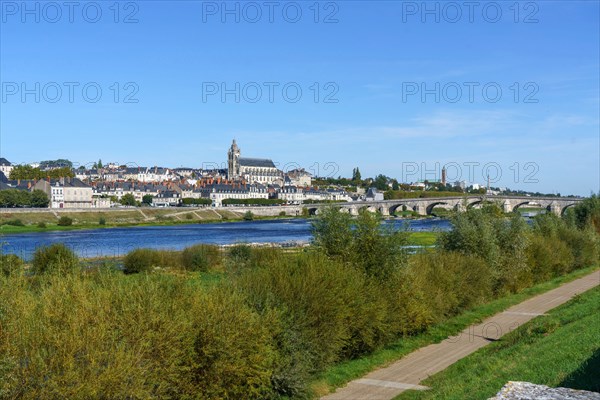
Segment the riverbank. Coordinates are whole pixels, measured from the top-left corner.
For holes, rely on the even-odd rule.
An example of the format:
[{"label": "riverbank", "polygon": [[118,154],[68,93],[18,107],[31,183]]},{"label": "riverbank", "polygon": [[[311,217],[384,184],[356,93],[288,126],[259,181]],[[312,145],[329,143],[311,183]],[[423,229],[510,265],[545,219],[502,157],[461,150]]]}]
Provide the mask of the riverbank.
[{"label": "riverbank", "polygon": [[[247,211],[243,209],[209,208],[125,208],[127,209],[75,211],[46,209],[42,210],[14,210],[4,209],[0,210],[0,235],[9,235],[25,233],[41,233],[46,232],[135,227],[172,226],[182,225],[214,223],[239,222],[246,220],[245,215]],[[262,221],[288,219],[304,219],[309,217],[296,214],[295,210],[289,210],[284,207],[277,215],[262,216],[252,213],[251,220]],[[387,219],[393,219],[410,221],[434,218],[431,216],[419,216],[412,213],[402,213]],[[67,226],[58,225],[60,217],[67,217],[72,220],[72,224]],[[415,242],[414,245],[430,245],[434,243],[431,239],[424,242]]]},{"label": "riverbank", "polygon": [[[189,224],[196,224],[230,222],[237,222],[245,220],[244,213],[236,210],[200,208],[180,209],[168,209],[136,208],[134,209],[117,209],[113,211],[60,211],[50,210],[26,212],[21,211],[15,212],[4,210],[0,211],[0,234],[12,234],[80,230],[153,226],[173,226]],[[294,219],[303,217],[285,215],[263,216],[252,215],[252,220],[265,220]],[[58,225],[58,220],[64,216],[72,219],[72,225],[66,226]]]}]

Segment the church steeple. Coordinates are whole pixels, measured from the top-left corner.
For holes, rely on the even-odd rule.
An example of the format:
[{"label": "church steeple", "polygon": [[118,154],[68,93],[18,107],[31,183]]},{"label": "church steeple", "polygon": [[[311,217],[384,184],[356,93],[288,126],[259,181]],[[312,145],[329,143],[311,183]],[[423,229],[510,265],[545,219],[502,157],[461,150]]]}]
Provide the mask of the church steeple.
[{"label": "church steeple", "polygon": [[228,152],[228,180],[235,180],[240,178],[240,167],[239,160],[241,152],[234,138],[232,144]]}]

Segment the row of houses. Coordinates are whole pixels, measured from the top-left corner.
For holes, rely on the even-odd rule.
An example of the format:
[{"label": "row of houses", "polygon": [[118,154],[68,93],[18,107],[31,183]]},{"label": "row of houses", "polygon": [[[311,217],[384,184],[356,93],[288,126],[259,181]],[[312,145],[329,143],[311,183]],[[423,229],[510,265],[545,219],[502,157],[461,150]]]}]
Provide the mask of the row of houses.
[{"label": "row of houses", "polygon": [[77,178],[68,178],[37,180],[8,180],[4,175],[0,173],[3,178],[0,183],[0,189],[12,189],[32,191],[37,189],[43,191],[48,195],[50,208],[105,208],[120,205],[120,200],[126,195],[132,195],[137,202],[142,202],[151,198],[151,204],[158,207],[179,206],[184,198],[199,199],[210,199],[213,207],[222,207],[224,199],[277,199],[289,204],[301,204],[306,201],[351,201],[359,199],[356,194],[351,194],[340,188],[321,189],[317,188],[274,184],[248,184],[244,182],[208,179],[193,183],[187,182],[179,183],[167,181],[158,183],[124,182],[97,182],[87,183]]}]

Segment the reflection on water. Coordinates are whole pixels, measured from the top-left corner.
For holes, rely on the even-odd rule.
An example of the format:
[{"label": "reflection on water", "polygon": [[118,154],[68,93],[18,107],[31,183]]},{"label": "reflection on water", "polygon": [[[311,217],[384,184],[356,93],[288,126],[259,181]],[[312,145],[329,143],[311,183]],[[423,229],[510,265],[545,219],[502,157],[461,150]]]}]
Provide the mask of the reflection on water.
[{"label": "reflection on water", "polygon": [[[311,241],[310,221],[302,219],[288,220],[258,221],[145,227],[110,228],[104,229],[45,232],[13,235],[4,235],[0,238],[3,252],[15,254],[29,260],[36,248],[55,243],[64,243],[82,257],[117,256],[139,247],[179,250],[191,245],[201,243],[223,245],[237,243],[268,243],[307,242]],[[394,219],[385,222],[400,229],[419,231],[449,230],[451,226],[449,221],[443,219],[403,220]]]}]

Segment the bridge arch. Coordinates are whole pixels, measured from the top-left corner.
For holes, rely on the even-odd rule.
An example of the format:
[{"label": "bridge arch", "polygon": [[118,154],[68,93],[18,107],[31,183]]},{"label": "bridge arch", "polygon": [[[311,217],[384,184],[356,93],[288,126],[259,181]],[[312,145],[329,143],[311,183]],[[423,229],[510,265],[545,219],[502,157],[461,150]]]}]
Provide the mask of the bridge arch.
[{"label": "bridge arch", "polygon": [[565,206],[561,207],[561,216],[564,215],[567,210],[568,209],[577,205],[577,203],[570,203]]},{"label": "bridge arch", "polygon": [[319,208],[317,207],[312,207],[308,208],[308,214],[312,216],[318,215],[319,213]]},{"label": "bridge arch", "polygon": [[512,209],[514,211],[518,210],[518,208],[528,205],[533,206],[539,206],[539,208],[544,209],[548,209],[546,210],[550,211],[550,204],[545,205],[538,201],[536,201],[532,199],[533,200],[530,200],[522,201],[514,205]]},{"label": "bridge arch", "polygon": [[452,210],[456,207],[454,206],[447,201],[436,201],[434,202],[433,202],[426,207],[426,211],[427,215],[431,215],[433,211],[433,210],[436,206],[443,205],[449,207],[446,209]]},{"label": "bridge arch", "polygon": [[397,203],[399,204],[394,204],[389,207],[389,214],[392,215],[399,211],[412,210],[411,206],[410,208],[406,203]]}]

